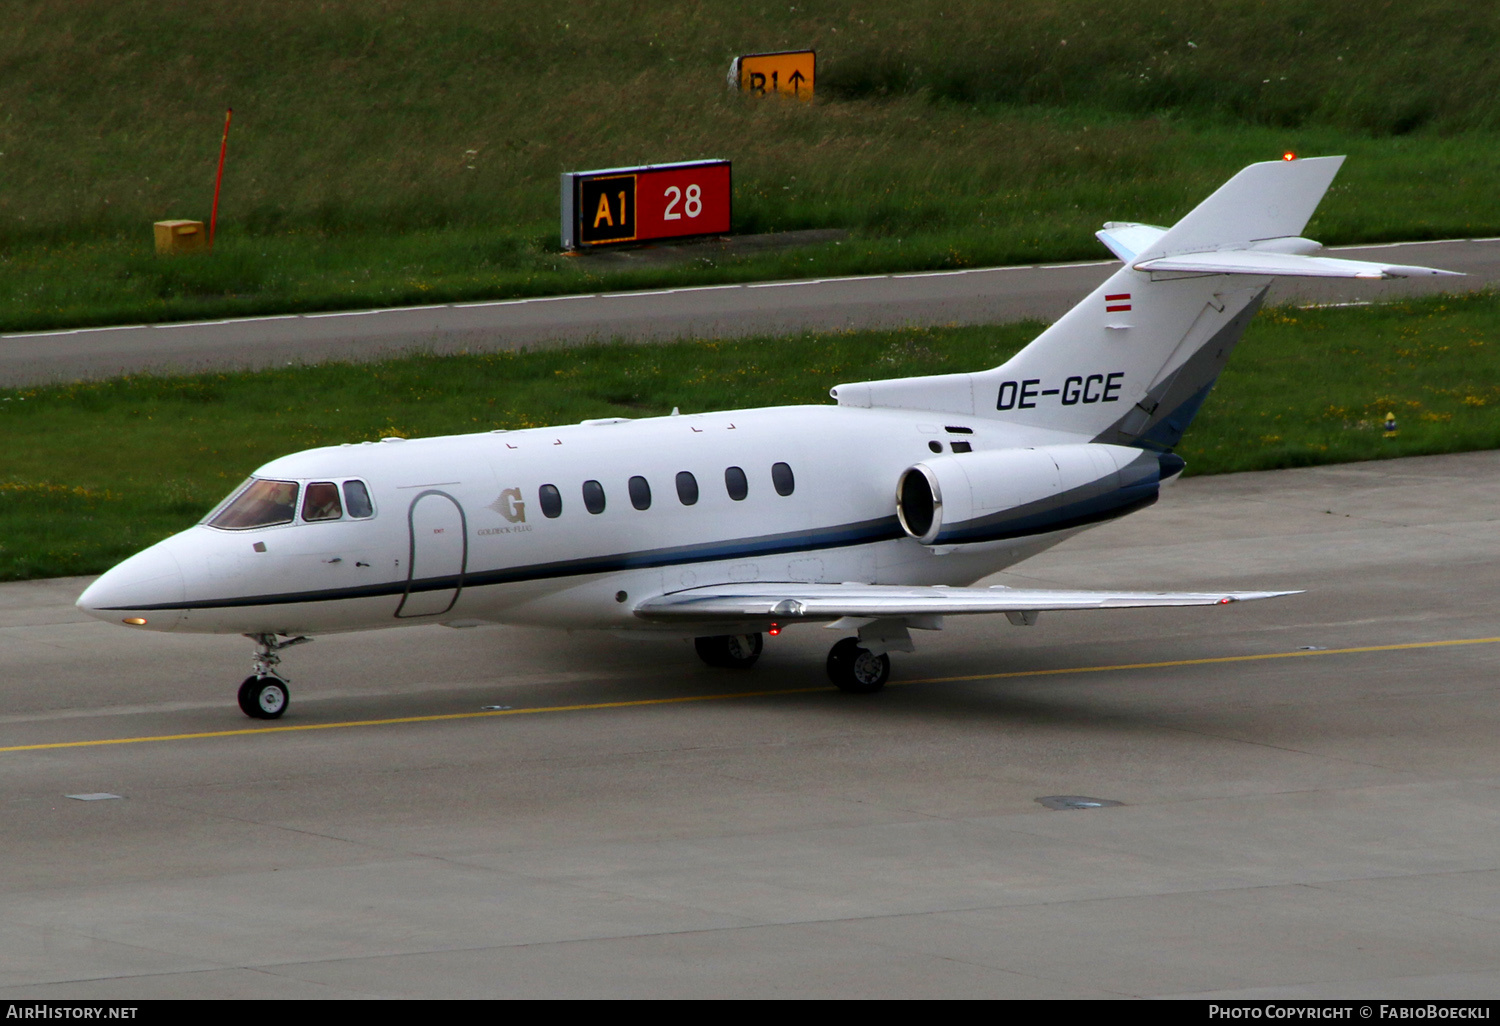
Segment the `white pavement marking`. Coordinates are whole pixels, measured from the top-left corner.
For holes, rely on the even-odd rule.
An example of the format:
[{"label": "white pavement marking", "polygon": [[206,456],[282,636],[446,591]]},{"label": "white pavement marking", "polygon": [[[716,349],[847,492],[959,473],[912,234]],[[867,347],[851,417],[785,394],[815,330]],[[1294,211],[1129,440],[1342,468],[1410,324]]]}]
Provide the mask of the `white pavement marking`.
[{"label": "white pavement marking", "polygon": [[0,334],[0,340],[20,340],[62,335],[75,335],[101,331],[120,331],[142,329],[207,327],[232,324],[247,324],[293,319],[322,319],[387,314],[391,315],[445,309],[477,309],[525,305],[535,303],[579,301],[597,299],[686,294],[727,290],[873,282],[886,280],[960,276],[983,273],[1036,270],[1047,271],[1110,265],[1119,261],[1105,260],[1034,265],[1015,265],[949,270],[849,276],[756,283],[740,283],[681,287],[673,289],[529,297],[515,299],[375,308],[356,310],[257,316],[202,321],[147,323],[68,329],[38,332]]},{"label": "white pavement marking", "polygon": [[[1120,262],[1113,260],[1097,260],[1028,265],[1008,265],[988,267],[794,280],[777,282],[743,283],[683,287],[664,290],[561,295],[447,304],[430,304],[304,314],[285,314],[186,322],[144,323],[21,333],[2,333],[0,338],[5,340],[151,328],[181,328],[264,322],[292,319],[309,319],[407,313],[447,309],[474,309],[524,305],[533,303],[578,301],[589,299],[684,294],[722,290],[822,285],[936,277],[955,277],[973,274],[1024,271],[1047,271],[1106,266]],[[1329,251],[1387,249],[1407,246],[1498,242],[1500,237],[1485,238],[1425,240],[1376,244],[1358,244],[1327,247]]]},{"label": "white pavement marking", "polygon": [[[150,328],[173,329],[267,322],[294,319],[323,319],[356,317],[384,314],[391,315],[449,309],[481,309],[551,302],[571,302],[591,299],[644,297],[739,289],[779,288],[944,277],[959,277],[974,274],[1024,271],[1056,271],[1105,266],[1118,263],[1115,259],[1027,265],[1018,265],[792,280],[788,281],[691,286],[662,290],[528,297],[515,299],[375,308],[347,311],[256,316],[202,321],[149,323],[55,330],[50,332],[0,333],[0,340],[19,340],[107,331],[125,331]],[[1331,251],[1385,249],[1407,246],[1470,242],[1485,243],[1500,241],[1500,237],[1489,238],[1428,240],[1326,247]]]}]

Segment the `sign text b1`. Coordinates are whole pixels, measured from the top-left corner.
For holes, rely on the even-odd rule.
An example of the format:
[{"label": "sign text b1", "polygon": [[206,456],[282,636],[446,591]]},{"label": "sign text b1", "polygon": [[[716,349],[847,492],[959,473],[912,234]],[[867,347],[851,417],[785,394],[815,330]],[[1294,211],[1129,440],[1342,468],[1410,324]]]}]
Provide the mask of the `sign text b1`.
[{"label": "sign text b1", "polygon": [[729,88],[745,94],[764,96],[777,94],[801,100],[811,100],[814,93],[816,54],[811,50],[741,55],[733,60],[729,74]]}]

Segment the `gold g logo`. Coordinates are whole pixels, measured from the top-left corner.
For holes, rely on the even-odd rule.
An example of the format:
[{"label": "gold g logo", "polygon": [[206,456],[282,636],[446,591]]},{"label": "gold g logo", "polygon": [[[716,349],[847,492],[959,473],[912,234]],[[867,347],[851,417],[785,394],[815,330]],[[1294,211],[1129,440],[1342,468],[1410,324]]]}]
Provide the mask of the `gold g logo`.
[{"label": "gold g logo", "polygon": [[507,521],[511,523],[525,523],[525,504],[521,498],[521,490],[517,488],[508,488],[501,492],[496,502],[489,507],[498,513]]}]

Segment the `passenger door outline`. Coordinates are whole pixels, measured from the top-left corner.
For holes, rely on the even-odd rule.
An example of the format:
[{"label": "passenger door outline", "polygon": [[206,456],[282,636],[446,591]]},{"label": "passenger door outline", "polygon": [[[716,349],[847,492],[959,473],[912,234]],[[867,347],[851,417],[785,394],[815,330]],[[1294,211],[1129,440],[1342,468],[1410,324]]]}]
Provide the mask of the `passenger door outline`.
[{"label": "passenger door outline", "polygon": [[[440,615],[452,609],[462,591],[467,565],[468,544],[466,515],[460,502],[452,495],[439,489],[426,489],[414,497],[407,510],[409,542],[408,575],[405,591],[395,613],[396,618],[410,618]],[[456,582],[450,591],[445,588],[422,589],[413,600],[413,586],[417,579],[419,549],[418,544],[417,509],[419,504],[428,499],[446,499],[457,513],[461,545],[456,573],[426,574],[428,579],[453,576]],[[440,562],[445,558],[451,559],[451,550],[446,554],[427,538],[426,552],[428,562]]]}]

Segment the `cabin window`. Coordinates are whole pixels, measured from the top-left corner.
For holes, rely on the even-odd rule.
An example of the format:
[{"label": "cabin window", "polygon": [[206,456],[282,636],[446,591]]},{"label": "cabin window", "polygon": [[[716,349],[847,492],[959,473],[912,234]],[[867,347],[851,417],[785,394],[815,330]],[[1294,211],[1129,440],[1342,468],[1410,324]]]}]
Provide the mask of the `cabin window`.
[{"label": "cabin window", "polygon": [[643,476],[632,476],[628,482],[628,491],[631,502],[635,509],[644,511],[651,506],[651,490],[648,482]]},{"label": "cabin window", "polygon": [[210,526],[231,530],[242,530],[290,523],[294,518],[299,487],[296,482],[259,479],[254,479],[248,486],[208,522]]},{"label": "cabin window", "polygon": [[599,514],[604,511],[606,504],[605,492],[601,484],[596,480],[588,480],[582,484],[582,496],[586,510],[591,514]]},{"label": "cabin window", "polygon": [[305,487],[302,509],[302,519],[307,522],[335,520],[342,518],[342,507],[337,485],[331,482],[312,482]]},{"label": "cabin window", "polygon": [[562,500],[559,489],[554,484],[543,484],[539,490],[539,504],[544,516],[550,519],[558,518],[562,512]]},{"label": "cabin window", "polygon": [[792,470],[786,462],[778,462],[772,466],[772,476],[773,484],[777,493],[782,496],[788,496],[793,493],[795,486],[795,480]]},{"label": "cabin window", "polygon": [[727,491],[730,498],[736,501],[744,500],[748,493],[748,481],[745,473],[740,467],[728,467],[725,472],[725,482]]},{"label": "cabin window", "polygon": [[373,514],[373,507],[367,486],[364,482],[357,480],[349,480],[344,482],[345,509],[349,517],[357,519],[370,518]]},{"label": "cabin window", "polygon": [[683,471],[676,474],[676,485],[677,493],[682,504],[689,506],[696,504],[699,497],[699,488],[695,477],[691,472]]}]

